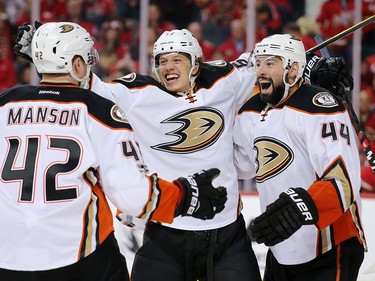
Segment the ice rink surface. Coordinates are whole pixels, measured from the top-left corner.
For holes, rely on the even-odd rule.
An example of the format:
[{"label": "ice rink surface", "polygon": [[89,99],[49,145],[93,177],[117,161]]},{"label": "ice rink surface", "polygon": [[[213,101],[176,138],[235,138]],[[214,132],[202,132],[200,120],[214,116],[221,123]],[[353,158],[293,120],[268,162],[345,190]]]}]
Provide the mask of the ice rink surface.
[{"label": "ice rink surface", "polygon": [[[362,212],[363,224],[368,245],[369,251],[365,254],[365,258],[360,271],[357,281],[375,281],[375,221],[374,217],[375,211],[375,195],[370,195],[368,196],[364,195],[362,199]],[[114,219],[115,227],[115,233],[119,243],[121,251],[125,256],[128,264],[129,272],[133,263],[134,253],[140,246],[142,242],[143,226],[137,226],[132,228],[121,225],[116,219]],[[243,206],[244,204],[243,214],[247,223],[254,217],[260,214],[259,203],[257,195],[243,195]],[[264,270],[267,247],[262,244],[253,243],[253,248],[257,257],[261,272]]]}]

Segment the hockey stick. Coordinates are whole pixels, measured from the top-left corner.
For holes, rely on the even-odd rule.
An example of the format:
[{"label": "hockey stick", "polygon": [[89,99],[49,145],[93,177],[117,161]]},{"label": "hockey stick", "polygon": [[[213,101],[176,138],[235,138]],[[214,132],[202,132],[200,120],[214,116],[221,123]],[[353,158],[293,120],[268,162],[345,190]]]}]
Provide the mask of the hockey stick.
[{"label": "hockey stick", "polygon": [[[374,174],[375,174],[375,156],[371,148],[368,140],[363,129],[359,120],[355,112],[352,104],[348,95],[348,91],[344,90],[343,103],[348,112],[351,122],[355,130],[362,149],[365,154],[369,164]],[[326,46],[322,46],[321,51],[322,55],[327,58],[331,56]],[[320,35],[318,35],[314,38],[318,45],[322,45],[322,42],[327,42],[322,40],[324,38]]]},{"label": "hockey stick", "polygon": [[343,31],[324,41],[306,51],[307,54],[310,54],[315,52],[321,49],[335,41],[363,27],[364,26],[369,24],[375,21],[375,15],[372,15],[372,16],[354,25]]},{"label": "hockey stick", "polygon": [[348,112],[353,126],[357,134],[358,139],[361,145],[361,147],[363,151],[364,152],[374,174],[375,174],[375,156],[371,148],[370,144],[360,123],[357,116],[356,115],[351,102],[347,93],[345,93],[343,101],[344,105]]}]

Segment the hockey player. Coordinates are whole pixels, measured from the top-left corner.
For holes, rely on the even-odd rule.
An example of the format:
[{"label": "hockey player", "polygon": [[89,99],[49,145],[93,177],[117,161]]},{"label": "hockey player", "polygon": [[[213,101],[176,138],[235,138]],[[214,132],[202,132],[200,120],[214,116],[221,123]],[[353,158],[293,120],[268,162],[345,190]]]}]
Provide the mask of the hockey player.
[{"label": "hockey player", "polygon": [[348,114],[342,102],[330,92],[322,88],[304,83],[302,76],[306,64],[305,51],[302,42],[291,35],[281,35],[277,34],[266,38],[256,45],[254,53],[257,82],[260,92],[249,100],[241,109],[235,124],[234,134],[237,169],[242,178],[255,177],[261,205],[262,214],[254,219],[250,225],[251,236],[258,242],[271,247],[267,255],[264,281],[355,281],[364,256],[366,245],[361,222],[360,167],[356,136]]},{"label": "hockey player", "polygon": [[214,188],[210,183],[220,170],[212,169],[185,178],[181,177],[171,183],[160,178],[155,173],[147,175],[138,147],[132,137],[132,130],[118,106],[92,92],[80,88],[79,84],[86,79],[92,65],[97,61],[97,54],[89,34],[80,26],[74,23],[47,23],[38,29],[33,38],[31,45],[33,61],[39,73],[43,75],[40,85],[36,86],[29,85],[12,88],[0,94],[0,224],[2,228],[0,235],[0,280],[17,281],[77,280],[82,281],[128,281],[129,277],[125,260],[114,237],[112,214],[106,198],[107,196],[117,208],[133,215],[159,222],[171,223],[175,216],[191,216],[204,219],[209,218],[224,208],[226,192],[224,187]]},{"label": "hockey player", "polygon": [[[237,176],[233,161],[233,124],[237,112],[246,100],[250,98],[255,80],[255,73],[250,61],[250,53],[246,53],[231,64],[221,61],[210,63],[203,62],[202,51],[196,39],[186,30],[174,30],[163,33],[154,44],[152,64],[153,71],[157,79],[134,73],[118,79],[111,84],[102,83],[94,74],[90,81],[91,89],[117,102],[124,111],[127,118],[134,129],[141,148],[143,157],[150,169],[155,169],[168,179],[173,179],[183,171],[189,172],[201,168],[206,169],[213,165],[226,172],[215,179],[214,184],[226,186],[228,190],[228,199],[225,209],[212,220],[202,221],[193,218],[179,217],[171,224],[148,223],[145,230],[143,244],[136,254],[131,275],[133,281],[190,281],[194,280],[223,281],[231,280],[246,281],[260,281],[260,274],[256,258],[252,249],[241,210],[241,200],[239,194]],[[32,27],[27,24],[20,29],[16,51],[27,55],[27,35],[32,33]],[[331,74],[328,70],[324,75]]]}]

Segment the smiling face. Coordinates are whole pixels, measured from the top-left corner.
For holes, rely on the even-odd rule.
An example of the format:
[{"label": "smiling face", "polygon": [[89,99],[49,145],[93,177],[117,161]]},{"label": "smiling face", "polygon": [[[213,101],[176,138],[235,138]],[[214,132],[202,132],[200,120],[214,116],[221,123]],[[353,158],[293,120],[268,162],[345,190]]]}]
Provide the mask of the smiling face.
[{"label": "smiling face", "polygon": [[256,56],[255,67],[257,78],[257,83],[260,90],[260,94],[262,101],[272,104],[277,104],[282,97],[285,89],[285,85],[283,81],[284,70],[283,66],[283,62],[281,58],[276,56]]},{"label": "smiling face", "polygon": [[[168,90],[176,93],[181,92],[187,92],[191,87],[189,78],[189,74],[192,67],[190,59],[189,60],[188,55],[180,53],[168,53],[166,54],[161,54],[158,59],[158,66],[157,70],[158,76],[161,82]],[[192,76],[197,72],[193,71]]]}]

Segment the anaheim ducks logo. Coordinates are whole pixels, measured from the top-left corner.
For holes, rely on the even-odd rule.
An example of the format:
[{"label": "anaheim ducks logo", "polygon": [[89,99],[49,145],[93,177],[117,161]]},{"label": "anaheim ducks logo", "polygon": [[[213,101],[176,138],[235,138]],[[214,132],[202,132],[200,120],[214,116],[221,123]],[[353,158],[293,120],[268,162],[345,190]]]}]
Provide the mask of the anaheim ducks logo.
[{"label": "anaheim ducks logo", "polygon": [[261,138],[256,138],[254,141],[254,148],[257,152],[256,159],[257,166],[256,181],[259,182],[263,182],[277,175],[286,169],[292,162],[294,158],[294,155],[291,149],[284,143],[276,139],[269,137],[263,137]]},{"label": "anaheim ducks logo", "polygon": [[124,112],[123,111],[118,105],[114,105],[111,109],[111,111],[110,113],[112,117],[115,121],[126,123],[128,123],[128,121],[126,117]]},{"label": "anaheim ducks logo", "polygon": [[67,33],[73,30],[74,28],[74,26],[69,24],[65,24],[60,26],[61,30],[60,33]]},{"label": "anaheim ducks logo", "polygon": [[166,124],[173,123],[183,124],[178,128],[170,132],[166,133],[166,135],[178,137],[175,141],[173,141],[152,146],[153,149],[171,153],[184,154],[191,153],[205,149],[215,143],[219,138],[224,129],[224,121],[223,114],[215,108],[195,108],[184,111],[161,122]]}]

